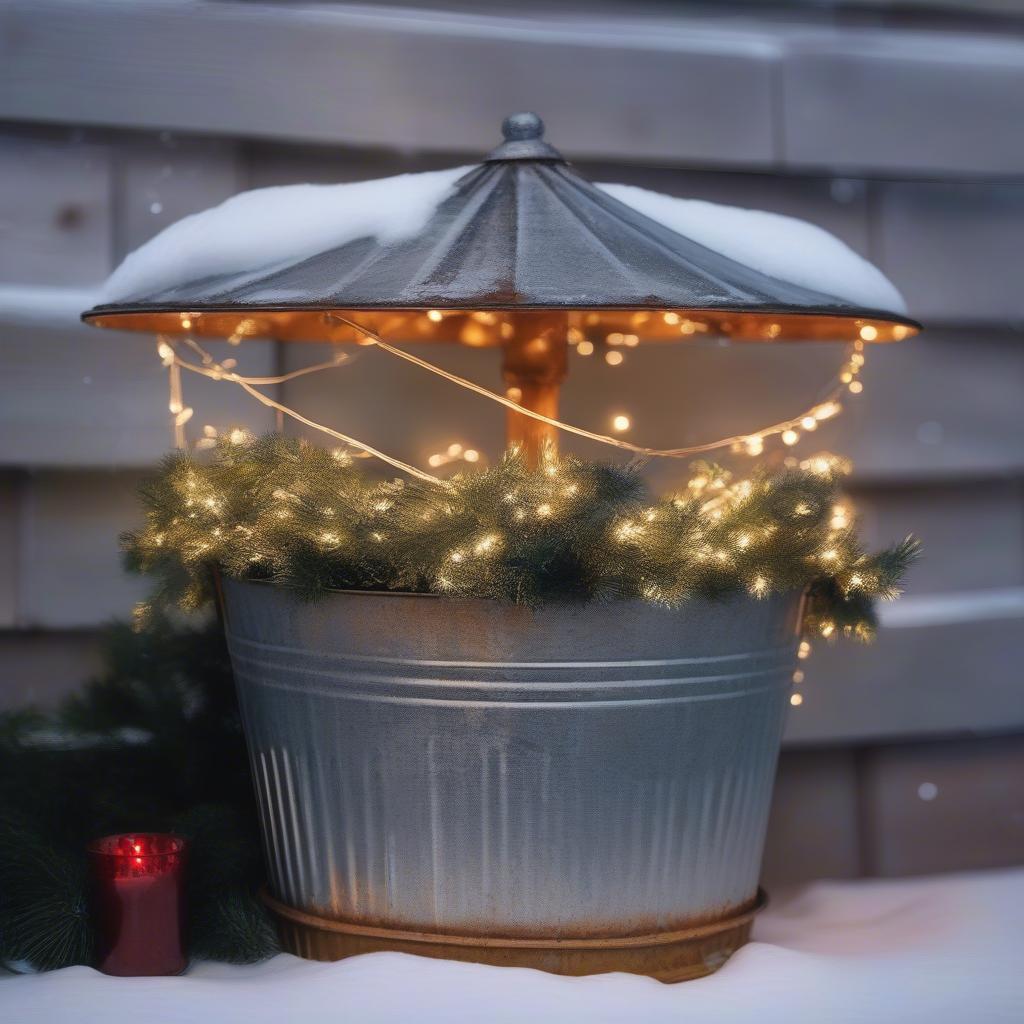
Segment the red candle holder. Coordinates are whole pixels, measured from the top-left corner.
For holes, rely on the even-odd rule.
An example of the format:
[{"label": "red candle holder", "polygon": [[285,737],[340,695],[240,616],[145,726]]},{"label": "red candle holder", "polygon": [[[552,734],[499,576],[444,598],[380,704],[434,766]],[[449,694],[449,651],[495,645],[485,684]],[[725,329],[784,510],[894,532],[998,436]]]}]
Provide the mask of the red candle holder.
[{"label": "red candle holder", "polygon": [[109,836],[94,841],[89,846],[98,937],[98,969],[107,974],[121,976],[179,975],[187,965],[185,949],[185,896],[184,879],[187,845],[182,837],[164,834],[135,833]]}]

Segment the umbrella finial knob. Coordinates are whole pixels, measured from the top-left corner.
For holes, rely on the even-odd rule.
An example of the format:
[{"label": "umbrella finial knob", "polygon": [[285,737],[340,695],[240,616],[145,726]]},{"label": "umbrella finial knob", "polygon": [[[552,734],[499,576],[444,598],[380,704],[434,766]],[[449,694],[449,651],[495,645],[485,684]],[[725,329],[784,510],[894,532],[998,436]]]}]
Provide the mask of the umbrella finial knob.
[{"label": "umbrella finial knob", "polygon": [[518,112],[510,115],[504,119],[501,128],[503,136],[506,141],[523,141],[543,138],[544,124],[542,120],[535,112]]},{"label": "umbrella finial knob", "polygon": [[545,127],[541,118],[534,112],[518,112],[507,116],[502,123],[503,142],[487,156],[485,162],[502,162],[514,160],[535,160],[564,162],[562,155],[543,139]]}]

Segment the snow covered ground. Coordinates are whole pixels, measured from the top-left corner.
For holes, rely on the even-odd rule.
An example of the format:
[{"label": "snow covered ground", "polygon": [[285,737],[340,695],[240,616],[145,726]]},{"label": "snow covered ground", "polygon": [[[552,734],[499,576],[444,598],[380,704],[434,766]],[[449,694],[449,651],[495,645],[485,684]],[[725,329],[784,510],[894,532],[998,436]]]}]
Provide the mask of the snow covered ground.
[{"label": "snow covered ground", "polygon": [[113,979],[83,967],[0,980],[0,1020],[14,1024],[130,1021],[142,1024],[261,1024],[265,1022],[387,1024],[521,1024],[576,1024],[690,1022],[697,1024],[919,1024],[1021,1024],[1024,1020],[1024,868],[1015,870],[908,880],[818,883],[774,901],[756,923],[755,940],[712,977],[671,986],[625,974],[567,979],[532,971],[435,961],[397,954],[375,954],[333,964],[307,962],[285,955],[249,968],[200,963],[180,978]]}]

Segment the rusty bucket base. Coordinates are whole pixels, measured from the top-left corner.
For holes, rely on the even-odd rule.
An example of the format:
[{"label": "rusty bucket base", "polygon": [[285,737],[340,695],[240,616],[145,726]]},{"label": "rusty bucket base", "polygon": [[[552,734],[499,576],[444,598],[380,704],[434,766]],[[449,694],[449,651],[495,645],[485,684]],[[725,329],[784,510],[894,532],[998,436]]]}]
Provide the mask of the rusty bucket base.
[{"label": "rusty bucket base", "polygon": [[754,916],[767,903],[764,891],[759,891],[756,900],[740,914],[683,930],[631,936],[563,940],[489,937],[423,933],[364,926],[316,916],[287,906],[264,892],[261,897],[277,918],[282,950],[311,960],[334,961],[366,953],[386,951],[499,966],[534,968],[556,974],[577,976],[613,972],[623,972],[649,976],[666,983],[690,980],[713,973],[748,940]]}]

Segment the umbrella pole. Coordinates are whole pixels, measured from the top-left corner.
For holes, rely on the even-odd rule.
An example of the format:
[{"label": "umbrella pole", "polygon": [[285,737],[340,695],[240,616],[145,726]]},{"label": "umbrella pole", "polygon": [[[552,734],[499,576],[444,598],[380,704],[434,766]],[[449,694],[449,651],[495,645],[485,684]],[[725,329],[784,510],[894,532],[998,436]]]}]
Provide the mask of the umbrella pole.
[{"label": "umbrella pole", "polygon": [[[567,337],[568,317],[563,312],[517,312],[509,317],[513,335],[504,342],[503,374],[507,396],[526,408],[552,418],[557,418],[560,387],[567,373],[568,342]],[[535,466],[545,445],[557,449],[557,429],[509,409],[506,422],[506,438],[509,445],[518,444],[523,450],[529,463]]]}]

